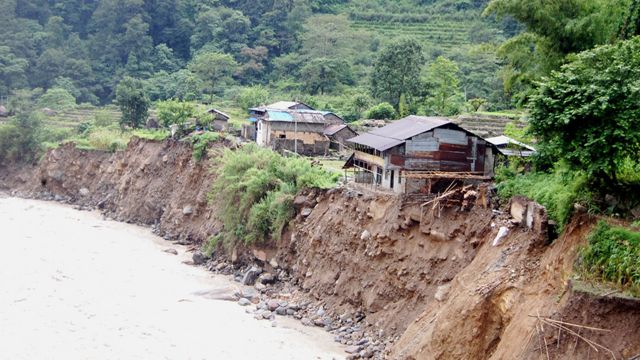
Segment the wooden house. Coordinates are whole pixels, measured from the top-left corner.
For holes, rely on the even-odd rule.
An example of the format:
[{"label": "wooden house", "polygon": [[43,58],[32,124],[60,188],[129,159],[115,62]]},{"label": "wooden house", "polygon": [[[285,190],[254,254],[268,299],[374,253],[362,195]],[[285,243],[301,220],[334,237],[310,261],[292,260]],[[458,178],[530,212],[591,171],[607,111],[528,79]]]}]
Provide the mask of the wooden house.
[{"label": "wooden house", "polygon": [[289,151],[308,156],[319,155],[324,155],[328,152],[330,141],[324,134],[326,128],[331,125],[336,125],[345,123],[340,118],[334,115],[326,116],[330,113],[312,110],[289,110],[265,109],[263,114],[255,119],[256,125],[256,141],[258,145],[270,148],[277,151]]},{"label": "wooden house", "polygon": [[230,116],[223,112],[214,108],[207,110],[208,115],[209,113],[213,117],[212,128],[217,131],[224,131],[228,130],[228,123]]},{"label": "wooden house", "polygon": [[346,124],[335,124],[327,126],[324,130],[324,135],[329,139],[330,143],[330,149],[338,151],[344,151],[350,148],[349,143],[347,143],[347,140],[353,138],[359,134]]},{"label": "wooden house", "polygon": [[382,127],[348,140],[354,147],[354,153],[345,164],[345,168],[353,168],[356,174],[356,181],[375,184],[399,193],[414,193],[418,192],[431,193],[441,180],[461,179],[465,180],[469,179],[484,180],[493,177],[495,146],[482,138],[462,128],[446,118],[434,117],[409,116]]}]

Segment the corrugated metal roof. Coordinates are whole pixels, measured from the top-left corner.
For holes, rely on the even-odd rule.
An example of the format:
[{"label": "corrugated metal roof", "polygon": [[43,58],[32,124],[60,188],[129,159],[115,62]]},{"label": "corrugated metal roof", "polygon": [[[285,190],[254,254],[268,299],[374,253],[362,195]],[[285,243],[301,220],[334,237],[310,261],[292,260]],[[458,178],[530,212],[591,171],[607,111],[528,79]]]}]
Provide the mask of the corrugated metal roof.
[{"label": "corrugated metal roof", "polygon": [[324,130],[324,134],[329,136],[333,135],[339,131],[347,127],[347,125],[345,124],[338,124],[334,125],[330,125]]},{"label": "corrugated metal roof", "polygon": [[452,123],[449,119],[441,117],[428,117],[411,115],[402,119],[395,121],[388,125],[371,131],[370,133],[376,135],[401,140],[406,140],[414,136],[444,125]]},{"label": "corrugated metal roof", "polygon": [[309,110],[313,110],[313,108],[301,102],[289,101],[279,101],[274,103],[264,106],[264,108],[271,109],[286,110],[290,110],[294,107],[300,105],[306,106]]},{"label": "corrugated metal roof", "polygon": [[394,139],[392,138],[376,135],[370,132],[355,137],[346,141],[353,143],[364,145],[370,147],[379,151],[384,151],[388,149],[392,148],[405,142],[405,140]]},{"label": "corrugated metal roof", "polygon": [[402,119],[395,121],[388,125],[371,131],[367,133],[348,140],[350,142],[367,146],[380,151],[384,151],[395,146],[402,144],[408,139],[419,134],[426,132],[438,127],[452,123],[449,119],[438,117],[427,117],[411,115]]},{"label": "corrugated metal roof", "polygon": [[485,139],[487,141],[499,147],[501,146],[505,146],[510,144],[514,144],[522,147],[530,151],[536,151],[534,147],[531,146],[504,135],[500,135],[502,136],[498,136]]},{"label": "corrugated metal roof", "polygon": [[323,124],[326,122],[324,117],[321,112],[315,111],[304,111],[304,112],[296,110],[279,110],[267,109],[268,117],[264,120],[271,121],[291,122],[308,123],[312,123]]},{"label": "corrugated metal roof", "polygon": [[229,119],[230,117],[229,115],[217,109],[213,108],[212,108],[208,110],[207,109],[207,113],[209,113],[214,112],[219,114]]}]

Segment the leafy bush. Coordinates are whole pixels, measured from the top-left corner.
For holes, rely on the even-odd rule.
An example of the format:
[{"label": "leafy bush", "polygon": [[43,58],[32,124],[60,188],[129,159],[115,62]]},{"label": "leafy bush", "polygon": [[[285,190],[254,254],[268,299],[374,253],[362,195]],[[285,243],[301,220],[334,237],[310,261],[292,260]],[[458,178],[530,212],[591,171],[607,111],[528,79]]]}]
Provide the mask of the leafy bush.
[{"label": "leafy bush", "polygon": [[216,132],[204,132],[203,134],[193,135],[190,139],[193,146],[193,156],[196,161],[199,161],[204,158],[207,153],[208,148],[210,144],[220,139],[220,134]]},{"label": "leafy bush", "polygon": [[284,228],[294,215],[293,200],[298,191],[304,188],[329,188],[335,185],[340,175],[331,173],[320,167],[312,166],[308,160],[303,158],[286,158],[272,151],[260,148],[253,143],[234,151],[226,150],[217,167],[217,178],[210,194],[210,199],[217,202],[224,227],[219,237],[215,241],[223,240],[228,243],[244,242],[248,244],[279,238]]},{"label": "leafy bush", "polygon": [[382,120],[387,119],[396,119],[396,114],[395,110],[392,105],[386,102],[383,102],[369,109],[366,114],[366,117],[370,119],[378,119]]},{"label": "leafy bush", "polygon": [[499,196],[505,200],[517,195],[522,195],[530,198],[541,204],[546,208],[551,219],[557,222],[560,232],[569,220],[572,213],[574,203],[581,203],[591,207],[591,196],[587,189],[586,176],[580,172],[574,172],[562,169],[557,169],[552,173],[536,172],[517,175],[509,173],[509,169],[505,169],[496,176],[498,182],[497,186]]},{"label": "leafy bush", "polygon": [[158,117],[162,125],[166,127],[173,124],[183,125],[188,119],[194,116],[195,110],[195,104],[188,102],[184,102],[176,100],[165,100],[157,103]]},{"label": "leafy bush", "polygon": [[42,95],[38,101],[38,106],[42,108],[49,108],[55,110],[66,110],[74,108],[76,105],[76,98],[66,90],[61,88],[50,88]]},{"label": "leafy bush", "polygon": [[[640,104],[637,100],[640,95],[640,89],[637,85],[637,80],[640,76],[640,37],[618,42],[612,45],[603,46],[578,54],[558,72],[554,72],[550,77],[542,82],[531,102],[531,132],[540,142],[542,151],[565,161],[574,169],[579,169],[587,174],[592,185],[598,190],[615,190],[621,180],[619,176],[627,158],[637,159],[640,152]],[[624,189],[618,189],[621,194],[625,193]]]},{"label": "leafy bush", "polygon": [[261,105],[269,103],[270,94],[268,89],[261,85],[256,85],[249,87],[243,88],[237,96],[236,101],[239,106],[244,110]]},{"label": "leafy bush", "polygon": [[622,227],[612,226],[601,220],[589,236],[589,243],[581,252],[576,266],[579,273],[589,279],[613,283],[629,291],[635,295],[640,295],[640,232],[632,231]]},{"label": "leafy bush", "polygon": [[7,163],[26,163],[33,162],[38,156],[42,150],[42,122],[41,115],[36,113],[20,113],[7,124],[0,126],[0,164]]}]

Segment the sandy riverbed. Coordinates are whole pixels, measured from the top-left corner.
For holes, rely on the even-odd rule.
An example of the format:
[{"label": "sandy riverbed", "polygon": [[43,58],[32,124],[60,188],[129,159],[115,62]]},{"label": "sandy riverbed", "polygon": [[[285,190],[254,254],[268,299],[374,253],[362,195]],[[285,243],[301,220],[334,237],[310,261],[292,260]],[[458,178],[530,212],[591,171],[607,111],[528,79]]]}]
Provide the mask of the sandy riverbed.
[{"label": "sandy riverbed", "polygon": [[[343,358],[342,348],[332,341],[331,335],[317,328],[303,327],[293,320],[279,317],[275,328],[267,321],[257,321],[236,303],[208,299],[197,294],[230,289],[239,285],[226,278],[180,262],[186,257],[183,249],[152,235],[148,229],[106,220],[97,213],[81,212],[58,204],[0,196],[0,359],[286,359],[324,359]],[[174,247],[180,253],[177,257],[161,250]]]}]

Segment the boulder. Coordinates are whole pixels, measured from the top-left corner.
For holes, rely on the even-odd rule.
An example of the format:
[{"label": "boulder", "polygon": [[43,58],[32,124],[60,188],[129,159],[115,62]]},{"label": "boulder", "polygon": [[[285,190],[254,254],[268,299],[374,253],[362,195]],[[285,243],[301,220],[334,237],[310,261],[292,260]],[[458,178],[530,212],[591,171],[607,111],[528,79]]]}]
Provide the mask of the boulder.
[{"label": "boulder", "polygon": [[312,209],[307,207],[305,208],[303,208],[301,212],[301,216],[303,217],[307,217],[312,213]]},{"label": "boulder", "polygon": [[266,262],[267,256],[265,252],[261,250],[254,249],[253,252],[254,257],[258,260],[264,262]]},{"label": "boulder", "polygon": [[441,302],[445,301],[448,297],[449,292],[451,285],[447,284],[445,285],[438,286],[438,287],[434,296],[434,297],[437,301]]},{"label": "boulder", "polygon": [[193,212],[193,207],[189,205],[188,205],[184,207],[182,211],[183,215],[191,215]]},{"label": "boulder", "polygon": [[9,116],[9,112],[5,107],[0,105],[0,117],[7,117]]},{"label": "boulder", "polygon": [[245,298],[241,298],[238,302],[239,305],[243,306],[247,306],[252,304],[252,303],[249,299]]},{"label": "boulder", "polygon": [[205,263],[207,258],[206,257],[202,252],[198,251],[197,251],[193,254],[192,258],[194,265],[201,265]]},{"label": "boulder", "polygon": [[83,197],[85,197],[89,195],[90,193],[90,191],[86,188],[84,187],[79,190],[79,194]]},{"label": "boulder", "polygon": [[253,266],[248,270],[246,271],[242,278],[242,284],[250,286],[254,285],[259,276],[262,272],[262,269],[258,267],[254,266]]}]

